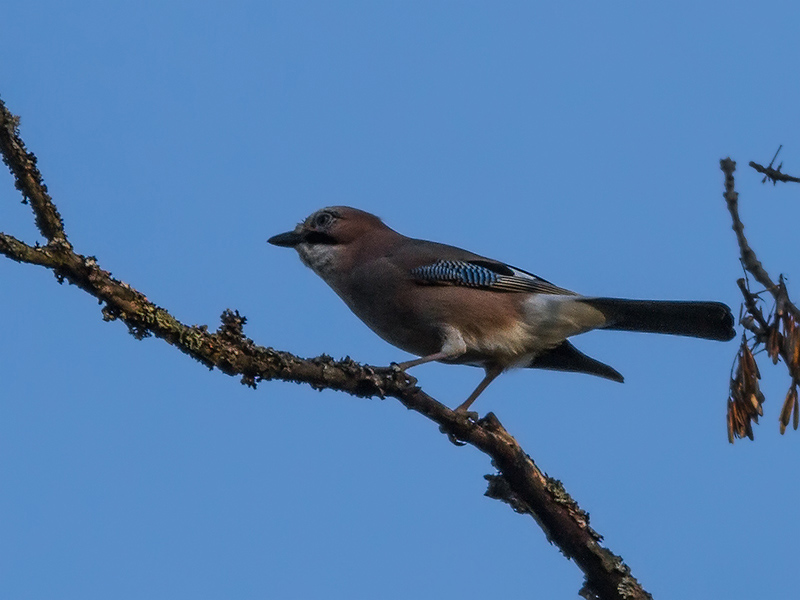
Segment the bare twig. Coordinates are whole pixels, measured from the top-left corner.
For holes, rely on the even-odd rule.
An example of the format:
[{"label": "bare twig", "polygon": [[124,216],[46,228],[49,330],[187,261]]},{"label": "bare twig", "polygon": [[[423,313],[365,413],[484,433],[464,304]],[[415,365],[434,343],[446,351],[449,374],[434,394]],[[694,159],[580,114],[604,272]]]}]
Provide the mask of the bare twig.
[{"label": "bare twig", "polygon": [[38,265],[52,270],[59,279],[75,285],[102,302],[104,320],[122,320],[137,338],[157,336],[207,366],[241,378],[242,383],[255,387],[259,381],[276,379],[308,384],[317,389],[335,389],[362,397],[394,397],[407,407],[429,418],[451,437],[473,445],[491,458],[499,474],[489,476],[488,496],[508,502],[516,511],[531,515],[566,556],[573,559],[586,575],[583,595],[604,599],[638,599],[649,598],[622,560],[601,545],[601,536],[590,527],[588,517],[570,497],[558,481],[546,476],[491,413],[476,421],[461,413],[454,412],[419,389],[415,379],[396,369],[372,367],[356,363],[348,358],[337,362],[327,356],[304,359],[289,353],[259,346],[243,334],[246,319],[234,311],[226,310],[222,315],[220,327],[213,334],[204,326],[188,326],[148,300],[146,296],[101,268],[94,257],[77,254],[68,242],[61,219],[44,185],[33,154],[27,152],[19,136],[18,121],[0,100],[0,150],[25,198],[29,200],[35,214],[37,227],[49,243],[45,246],[31,246],[5,233],[0,233],[0,254],[18,262]]},{"label": "bare twig", "polygon": [[764,167],[754,161],[750,161],[748,165],[760,173],[764,174],[766,179],[772,180],[773,184],[779,181],[782,182],[791,182],[800,183],[800,178],[789,175],[780,171],[781,165],[777,169],[769,167]]},{"label": "bare twig", "polygon": [[777,168],[773,168],[773,164],[782,148],[782,144],[781,144],[767,167],[761,165],[752,161],[749,162],[749,166],[755,169],[756,171],[765,175],[764,179],[762,181],[764,184],[768,179],[772,181],[774,186],[778,181],[785,182],[795,182],[800,183],[800,178],[795,177],[781,172],[782,162]]},{"label": "bare twig", "polygon": [[798,401],[797,386],[800,381],[800,327],[796,326],[800,318],[800,312],[790,299],[783,278],[776,284],[766,271],[747,241],[738,209],[738,194],[735,190],[734,172],[737,164],[728,157],[719,162],[725,177],[725,190],[724,195],[732,220],[732,227],[737,236],[742,266],[774,299],[775,307],[769,317],[765,317],[759,305],[761,296],[751,292],[747,281],[743,278],[737,281],[743,296],[746,316],[742,320],[743,326],[753,334],[752,342],[743,337],[735,363],[735,374],[731,381],[727,412],[728,438],[731,444],[737,436],[753,438],[752,423],[757,423],[759,416],[763,415],[762,405],[765,399],[759,385],[760,373],[754,356],[761,344],[775,364],[782,358],[791,376],[791,384],[779,417],[780,431],[784,433],[791,416],[795,430],[800,422],[800,405]]},{"label": "bare twig", "polygon": [[766,272],[750,246],[744,234],[744,226],[740,218],[738,210],[738,194],[735,190],[735,184],[734,173],[737,165],[733,160],[727,158],[720,161],[721,168],[725,176],[725,191],[723,195],[726,201],[733,222],[732,227],[736,235],[744,268],[751,273],[756,280],[769,290],[777,288],[774,283]]},{"label": "bare twig", "polygon": [[786,298],[781,298],[779,285],[775,284],[750,246],[744,234],[744,226],[738,211],[738,194],[735,190],[735,183],[734,174],[736,167],[736,163],[728,157],[720,161],[721,168],[725,176],[725,191],[723,195],[726,201],[732,220],[732,227],[736,235],[741,257],[742,264],[747,271],[773,296],[787,302],[787,308],[792,312],[796,319],[800,320],[800,312],[794,304]]}]

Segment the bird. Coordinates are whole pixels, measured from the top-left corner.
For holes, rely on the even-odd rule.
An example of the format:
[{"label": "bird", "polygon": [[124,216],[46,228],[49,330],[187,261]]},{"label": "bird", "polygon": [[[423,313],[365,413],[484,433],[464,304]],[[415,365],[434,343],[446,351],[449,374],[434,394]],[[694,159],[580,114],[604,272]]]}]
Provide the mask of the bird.
[{"label": "bird", "polygon": [[314,212],[290,231],[269,238],[268,244],[295,249],[303,263],[321,277],[357,316],[383,340],[419,358],[395,364],[402,371],[432,361],[483,367],[485,376],[456,412],[466,412],[478,397],[501,373],[513,368],[535,368],[584,373],[619,382],[625,380],[617,370],[579,351],[567,338],[596,329],[619,330],[669,334],[724,341],[734,338],[733,316],[727,304],[711,301],[662,301],[583,296],[516,267],[450,245],[406,237],[387,226],[378,216],[350,206],[331,206]]}]

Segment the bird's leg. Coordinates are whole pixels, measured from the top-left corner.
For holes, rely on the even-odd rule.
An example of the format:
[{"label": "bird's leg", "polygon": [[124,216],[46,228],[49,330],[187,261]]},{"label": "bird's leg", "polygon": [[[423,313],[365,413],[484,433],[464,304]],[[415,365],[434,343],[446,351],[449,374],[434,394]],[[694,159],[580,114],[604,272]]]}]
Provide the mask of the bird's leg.
[{"label": "bird's leg", "polygon": [[433,361],[448,360],[456,359],[467,351],[467,346],[460,332],[454,328],[450,327],[445,329],[445,335],[441,350],[433,354],[398,364],[397,367],[403,370]]},{"label": "bird's leg", "polygon": [[469,397],[459,406],[455,410],[455,412],[467,412],[472,403],[476,400],[481,393],[487,388],[489,384],[503,372],[503,368],[495,365],[485,367],[486,375]]},{"label": "bird's leg", "polygon": [[441,351],[434,354],[401,363],[397,363],[397,367],[401,370],[405,371],[406,370],[413,367],[430,362],[457,357],[451,352]]}]

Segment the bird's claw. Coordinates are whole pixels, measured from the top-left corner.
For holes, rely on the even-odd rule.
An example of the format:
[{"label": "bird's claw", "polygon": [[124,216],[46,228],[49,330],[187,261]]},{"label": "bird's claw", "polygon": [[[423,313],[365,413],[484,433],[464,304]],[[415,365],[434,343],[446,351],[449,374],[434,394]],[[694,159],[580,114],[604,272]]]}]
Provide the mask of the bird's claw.
[{"label": "bird's claw", "polygon": [[461,440],[453,433],[445,428],[445,426],[440,426],[440,432],[446,434],[450,442],[457,446],[463,446],[467,445],[467,442]]},{"label": "bird's claw", "polygon": [[480,416],[478,412],[458,408],[453,411],[457,414],[465,416],[470,422],[476,423],[480,420]]}]

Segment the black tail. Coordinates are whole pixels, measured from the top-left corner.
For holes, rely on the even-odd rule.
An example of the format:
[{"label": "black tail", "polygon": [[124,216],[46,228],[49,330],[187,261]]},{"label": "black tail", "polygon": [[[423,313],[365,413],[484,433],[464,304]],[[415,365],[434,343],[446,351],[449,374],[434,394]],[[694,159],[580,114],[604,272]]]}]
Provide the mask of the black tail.
[{"label": "black tail", "polygon": [[604,298],[585,298],[585,302],[603,313],[607,322],[605,328],[616,330],[625,330],[678,335],[724,341],[731,340],[735,336],[733,316],[728,306],[718,302],[692,301],[659,301]]}]

